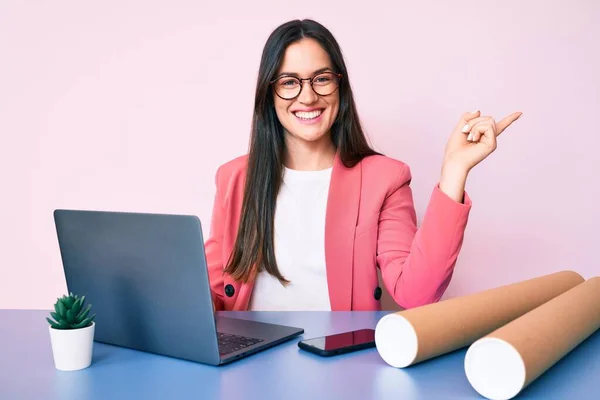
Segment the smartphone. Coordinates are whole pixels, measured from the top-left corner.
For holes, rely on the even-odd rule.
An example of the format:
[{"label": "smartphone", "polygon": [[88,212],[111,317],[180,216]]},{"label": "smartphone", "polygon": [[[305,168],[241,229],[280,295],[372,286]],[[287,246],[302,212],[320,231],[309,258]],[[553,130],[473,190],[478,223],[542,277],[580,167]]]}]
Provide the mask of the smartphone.
[{"label": "smartphone", "polygon": [[319,355],[325,357],[356,351],[369,348],[375,347],[375,341],[374,337],[375,331],[372,329],[362,329],[360,330],[352,331],[315,338],[302,340],[298,344],[299,348]]}]

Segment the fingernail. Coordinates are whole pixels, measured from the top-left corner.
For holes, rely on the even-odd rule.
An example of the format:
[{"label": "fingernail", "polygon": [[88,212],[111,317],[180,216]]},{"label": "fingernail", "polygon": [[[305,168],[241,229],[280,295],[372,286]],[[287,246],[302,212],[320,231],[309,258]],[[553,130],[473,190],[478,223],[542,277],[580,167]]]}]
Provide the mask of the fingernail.
[{"label": "fingernail", "polygon": [[468,141],[472,141],[472,132],[470,133],[469,134],[467,138]]},{"label": "fingernail", "polygon": [[477,110],[470,113],[475,114],[479,112],[479,110]]},{"label": "fingernail", "polygon": [[462,132],[465,133],[469,131],[469,124],[467,124],[463,127]]}]

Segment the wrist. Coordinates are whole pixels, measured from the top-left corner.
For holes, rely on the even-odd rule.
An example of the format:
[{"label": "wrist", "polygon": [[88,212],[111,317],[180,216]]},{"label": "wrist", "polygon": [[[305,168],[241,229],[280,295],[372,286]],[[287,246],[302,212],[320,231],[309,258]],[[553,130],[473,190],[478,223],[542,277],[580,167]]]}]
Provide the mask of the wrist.
[{"label": "wrist", "polygon": [[447,159],[443,164],[439,185],[440,190],[455,201],[462,203],[464,198],[464,192],[469,169],[463,165]]},{"label": "wrist", "polygon": [[467,176],[470,171],[471,167],[467,165],[463,162],[456,160],[450,156],[444,158],[442,166],[442,173],[447,172],[458,175],[462,175]]}]

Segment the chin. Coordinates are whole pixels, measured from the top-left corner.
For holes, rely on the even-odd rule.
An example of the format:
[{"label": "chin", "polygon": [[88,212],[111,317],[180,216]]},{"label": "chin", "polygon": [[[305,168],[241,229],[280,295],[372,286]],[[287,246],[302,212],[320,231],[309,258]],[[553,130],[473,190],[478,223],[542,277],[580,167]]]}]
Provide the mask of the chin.
[{"label": "chin", "polygon": [[305,142],[318,142],[324,139],[329,137],[328,130],[322,129],[314,130],[310,129],[306,129],[306,127],[294,127],[295,129],[288,131],[292,134],[290,135]]}]

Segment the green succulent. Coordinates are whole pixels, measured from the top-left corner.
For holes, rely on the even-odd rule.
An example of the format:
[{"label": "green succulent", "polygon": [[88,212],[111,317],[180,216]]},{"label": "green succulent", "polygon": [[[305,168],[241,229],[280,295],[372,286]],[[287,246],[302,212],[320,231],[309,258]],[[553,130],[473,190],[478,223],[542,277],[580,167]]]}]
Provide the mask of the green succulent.
[{"label": "green succulent", "polygon": [[54,329],[60,329],[64,330],[85,328],[84,327],[90,326],[96,315],[88,316],[91,306],[90,304],[84,309],[85,296],[80,297],[70,292],[69,296],[63,295],[60,299],[59,297],[54,305],[55,312],[50,313],[54,320],[47,317],[46,319]]}]

